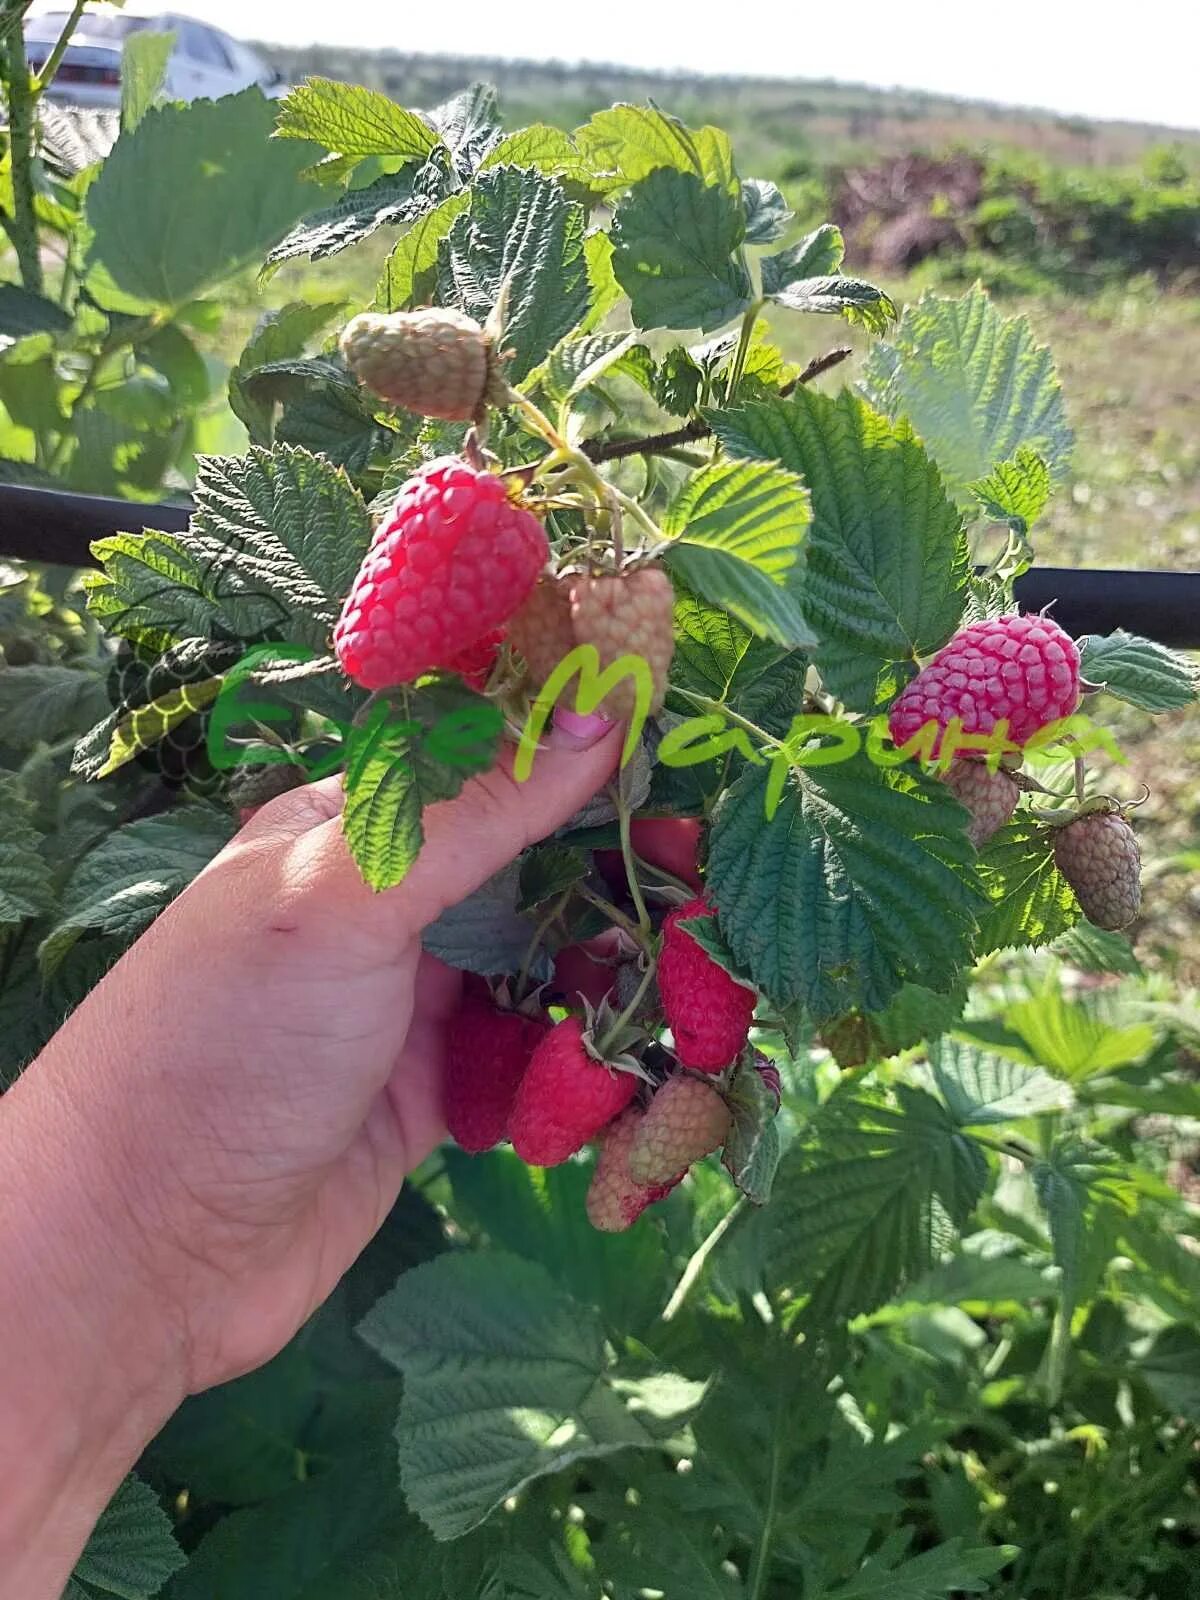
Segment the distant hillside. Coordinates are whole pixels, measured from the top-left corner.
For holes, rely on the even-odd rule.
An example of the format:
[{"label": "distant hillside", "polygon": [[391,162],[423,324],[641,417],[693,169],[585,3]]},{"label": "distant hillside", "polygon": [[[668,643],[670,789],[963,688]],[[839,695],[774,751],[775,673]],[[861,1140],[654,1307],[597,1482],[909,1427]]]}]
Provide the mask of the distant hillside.
[{"label": "distant hillside", "polygon": [[475,79],[496,84],[510,126],[536,118],[570,126],[616,100],[655,101],[685,118],[714,120],[729,129],[744,156],[747,144],[804,151],[823,162],[918,149],[1010,147],[1034,150],[1052,160],[1080,165],[1111,165],[1137,159],[1152,144],[1182,142],[1200,151],[1200,136],[1156,127],[1066,117],[902,89],[880,89],[825,80],[756,79],[676,73],[654,73],[595,63],[536,62],[345,49],[329,46],[299,48],[259,45],[290,82],[318,74],[377,87],[404,105],[431,105]]}]

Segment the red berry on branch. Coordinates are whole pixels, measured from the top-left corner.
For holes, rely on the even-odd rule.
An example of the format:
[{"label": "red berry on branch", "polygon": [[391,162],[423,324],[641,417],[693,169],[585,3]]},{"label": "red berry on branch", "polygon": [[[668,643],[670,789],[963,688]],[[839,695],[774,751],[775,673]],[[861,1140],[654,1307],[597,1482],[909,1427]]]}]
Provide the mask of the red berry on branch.
[{"label": "red berry on branch", "polygon": [[1096,926],[1110,931],[1124,928],[1136,918],[1141,908],[1140,851],[1134,831],[1126,820],[1114,812],[1093,812],[1079,818],[1056,831],[1054,852],[1057,866],[1069,883],[1086,917]]},{"label": "red berry on branch", "polygon": [[670,1181],[654,1184],[640,1183],[631,1176],[629,1169],[629,1154],[646,1115],[639,1108],[631,1107],[605,1128],[600,1153],[586,1199],[586,1209],[589,1220],[599,1231],[620,1232],[629,1228],[647,1207],[666,1197],[683,1174],[676,1175]]},{"label": "red berry on branch", "polygon": [[508,1130],[516,1154],[531,1166],[552,1166],[568,1160],[629,1104],[638,1091],[639,1077],[596,1059],[585,1046],[583,1022],[571,1016],[553,1027],[538,1045],[518,1090]]},{"label": "red berry on branch", "polygon": [[472,994],[467,996],[447,1029],[444,1087],[444,1112],[449,1132],[461,1148],[475,1154],[492,1148],[507,1136],[509,1119],[518,1088],[535,1049],[548,1031],[547,1022],[500,1009],[489,999]]},{"label": "red berry on branch", "polygon": [[699,896],[668,915],[663,924],[657,979],[666,1020],[672,1031],[676,1056],[685,1067],[717,1073],[730,1064],[745,1046],[756,1002],[755,992],[737,981],[706,953],[685,930],[687,919],[712,914],[712,908]]},{"label": "red berry on branch", "polygon": [[725,1101],[708,1081],[678,1074],[668,1079],[657,1091],[639,1124],[629,1150],[628,1173],[639,1183],[654,1184],[677,1180],[692,1164],[713,1152],[724,1142],[730,1123],[730,1111]]}]

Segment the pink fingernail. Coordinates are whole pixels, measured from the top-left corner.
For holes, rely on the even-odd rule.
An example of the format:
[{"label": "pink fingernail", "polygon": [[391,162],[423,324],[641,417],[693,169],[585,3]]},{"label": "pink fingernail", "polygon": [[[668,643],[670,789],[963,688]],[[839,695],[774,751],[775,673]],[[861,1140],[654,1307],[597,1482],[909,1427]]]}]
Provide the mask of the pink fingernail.
[{"label": "pink fingernail", "polygon": [[615,725],[613,721],[597,713],[580,714],[563,707],[556,707],[553,714],[553,728],[549,742],[553,748],[577,751],[583,751],[597,744]]}]

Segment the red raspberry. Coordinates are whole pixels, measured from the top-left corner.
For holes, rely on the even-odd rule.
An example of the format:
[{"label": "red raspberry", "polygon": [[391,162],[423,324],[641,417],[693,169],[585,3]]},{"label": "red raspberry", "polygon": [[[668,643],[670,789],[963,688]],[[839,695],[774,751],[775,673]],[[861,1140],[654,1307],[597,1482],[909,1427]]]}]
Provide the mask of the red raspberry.
[{"label": "red raspberry", "polygon": [[586,1198],[587,1216],[595,1228],[607,1232],[620,1232],[630,1227],[647,1207],[663,1199],[680,1180],[681,1174],[669,1181],[656,1184],[642,1184],[633,1179],[629,1171],[629,1154],[646,1114],[636,1107],[631,1107],[605,1129],[600,1154]]},{"label": "red raspberry", "polygon": [[505,636],[504,628],[497,628],[486,634],[472,645],[446,664],[446,670],[457,673],[473,689],[481,691],[486,687]]},{"label": "red raspberry", "polygon": [[1074,712],[1079,704],[1080,684],[1079,654],[1073,639],[1045,615],[1009,615],[972,624],[955,635],[904,689],[889,711],[889,727],[893,741],[900,747],[931,721],[941,730],[957,717],[965,734],[989,734],[1001,720],[1007,720],[1010,740],[1021,746],[1041,728]]},{"label": "red raspberry", "polygon": [[703,897],[698,897],[670,913],[664,921],[657,979],[665,1016],[674,1038],[676,1056],[684,1066],[705,1072],[719,1072],[736,1058],[747,1040],[756,1000],[755,992],[738,982],[721,967],[679,926],[684,920],[713,912]]},{"label": "red raspberry", "polygon": [[444,1113],[449,1132],[462,1149],[474,1153],[488,1150],[505,1138],[515,1095],[534,1051],[549,1029],[545,1021],[498,1009],[489,999],[469,994],[448,1026],[444,1083]]},{"label": "red raspberry", "polygon": [[1140,852],[1135,834],[1127,821],[1116,813],[1093,812],[1060,828],[1055,837],[1055,862],[1070,885],[1086,917],[1099,928],[1113,930],[1124,928],[1136,918],[1141,907]]},{"label": "red raspberry", "polygon": [[554,1026],[538,1045],[518,1089],[508,1131],[516,1153],[531,1166],[553,1166],[566,1161],[627,1106],[637,1092],[639,1080],[634,1074],[611,1067],[592,1056],[584,1043],[583,1024],[578,1018],[570,1017]]},{"label": "red raspberry", "polygon": [[727,1104],[710,1083],[695,1077],[675,1075],[660,1087],[639,1123],[629,1149],[628,1168],[631,1177],[638,1183],[656,1184],[679,1178],[693,1163],[704,1158],[724,1142],[731,1119]]},{"label": "red raspberry", "polygon": [[436,668],[444,668],[508,619],[531,591],[549,554],[545,532],[536,518],[510,501],[502,479],[451,456],[424,465],[402,488],[392,510],[376,532],[333,633],[334,649],[347,676],[369,691],[411,681]]},{"label": "red raspberry", "polygon": [[972,816],[966,832],[972,844],[979,849],[1012,817],[1020,796],[1020,788],[1005,770],[989,771],[985,763],[978,760],[957,759],[952,762],[944,777],[945,784]]}]

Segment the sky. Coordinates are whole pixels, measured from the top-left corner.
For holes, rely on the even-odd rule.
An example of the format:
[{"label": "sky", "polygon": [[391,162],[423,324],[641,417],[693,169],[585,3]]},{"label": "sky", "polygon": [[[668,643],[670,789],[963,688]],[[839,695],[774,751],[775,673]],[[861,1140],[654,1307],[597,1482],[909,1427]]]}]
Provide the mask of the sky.
[{"label": "sky", "polygon": [[174,0],[180,11],[211,21],[236,36],[297,44],[324,42],[416,52],[609,62],[646,68],[775,75],[908,87],[1103,118],[1158,122],[1186,128],[1200,128],[1200,3],[1196,0],[1158,0],[1139,8],[1112,0],[975,0],[850,0],[842,5],[808,7],[802,0],[758,0],[742,5],[654,0],[557,0],[454,0],[335,0]]}]

